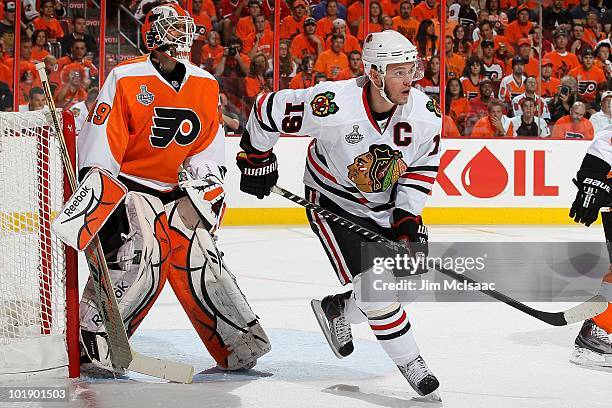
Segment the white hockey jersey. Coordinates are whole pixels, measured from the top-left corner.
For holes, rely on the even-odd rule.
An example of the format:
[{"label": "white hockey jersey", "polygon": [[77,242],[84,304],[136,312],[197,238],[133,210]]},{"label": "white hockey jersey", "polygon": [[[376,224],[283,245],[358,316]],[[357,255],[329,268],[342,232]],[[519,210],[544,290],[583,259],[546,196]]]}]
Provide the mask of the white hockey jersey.
[{"label": "white hockey jersey", "polygon": [[609,126],[604,130],[595,135],[594,139],[589,146],[587,150],[587,153],[595,156],[601,159],[607,163],[612,166],[612,127]]},{"label": "white hockey jersey", "polygon": [[441,112],[437,103],[416,88],[411,89],[407,104],[395,107],[389,118],[377,123],[367,101],[368,83],[366,76],[344,81],[322,82],[311,88],[296,90],[284,90],[258,96],[246,126],[247,136],[252,147],[260,151],[267,151],[273,147],[281,133],[292,135],[307,135],[314,138],[308,148],[304,180],[306,185],[319,191],[351,214],[372,219],[383,227],[390,227],[393,208],[400,208],[413,214],[420,215],[436,178],[440,157]]}]

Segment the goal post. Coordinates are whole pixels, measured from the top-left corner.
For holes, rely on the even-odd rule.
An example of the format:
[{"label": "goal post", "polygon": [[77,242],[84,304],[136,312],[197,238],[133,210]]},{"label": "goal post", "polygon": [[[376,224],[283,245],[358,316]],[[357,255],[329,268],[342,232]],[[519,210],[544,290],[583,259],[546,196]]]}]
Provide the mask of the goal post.
[{"label": "goal post", "polygon": [[[64,245],[51,230],[51,222],[70,195],[71,190],[64,170],[58,142],[49,111],[0,113],[0,374],[30,373],[67,367],[69,377],[79,377],[79,303],[77,260],[76,251]],[[71,112],[61,112],[63,129],[70,156],[75,164],[75,143],[74,119]]]}]

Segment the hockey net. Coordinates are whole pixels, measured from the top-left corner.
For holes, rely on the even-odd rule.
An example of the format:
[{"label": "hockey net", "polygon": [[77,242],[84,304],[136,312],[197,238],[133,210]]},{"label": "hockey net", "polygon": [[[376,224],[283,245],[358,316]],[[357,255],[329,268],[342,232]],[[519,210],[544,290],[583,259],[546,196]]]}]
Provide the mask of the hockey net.
[{"label": "hockey net", "polygon": [[[70,194],[64,174],[59,143],[48,110],[22,113],[0,113],[0,374],[28,373],[67,367],[70,353],[70,377],[78,376],[78,294],[76,253],[64,246],[51,230],[51,222]],[[74,161],[74,124],[71,114],[58,111],[62,119],[64,134]]]}]

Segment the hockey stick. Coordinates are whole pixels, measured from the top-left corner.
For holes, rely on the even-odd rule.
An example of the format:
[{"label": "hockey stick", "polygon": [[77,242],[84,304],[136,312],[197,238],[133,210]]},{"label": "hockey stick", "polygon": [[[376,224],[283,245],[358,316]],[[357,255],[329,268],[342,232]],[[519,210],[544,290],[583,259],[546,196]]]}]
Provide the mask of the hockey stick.
[{"label": "hockey stick", "polygon": [[[554,326],[562,326],[582,321],[602,313],[609,306],[607,301],[602,295],[597,295],[582,303],[565,311],[557,312],[547,312],[534,309],[500,292],[489,289],[480,289],[481,292],[533,317]],[[304,199],[278,186],[273,186],[271,191],[288,199],[293,202],[319,214],[327,220],[342,226],[358,234],[371,241],[380,243],[394,250],[405,250],[403,245],[390,240],[375,232],[358,225],[353,222]],[[449,269],[436,266],[437,271],[460,282],[466,282],[480,287],[479,282]]]},{"label": "hockey stick", "polygon": [[[98,303],[107,333],[111,359],[114,368],[125,369],[176,382],[191,383],[194,369],[191,365],[158,359],[142,355],[131,348],[119,310],[118,304],[113,287],[111,283],[108,269],[100,241],[97,235],[84,251],[92,278],[96,284],[95,288],[98,298]],[[44,63],[39,63],[35,65],[39,74],[59,144],[62,159],[72,192],[77,188],[77,181],[73,163],[69,155],[62,127],[60,125],[55,105],[52,97]]]}]

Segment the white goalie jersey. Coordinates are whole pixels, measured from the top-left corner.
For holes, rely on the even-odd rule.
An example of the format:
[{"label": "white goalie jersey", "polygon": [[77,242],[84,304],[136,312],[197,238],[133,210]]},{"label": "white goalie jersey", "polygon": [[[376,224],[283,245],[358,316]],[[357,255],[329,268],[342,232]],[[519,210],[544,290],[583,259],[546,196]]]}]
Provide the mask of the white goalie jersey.
[{"label": "white goalie jersey", "polygon": [[369,83],[366,76],[345,81],[323,82],[311,88],[299,90],[284,90],[259,96],[248,119],[245,136],[252,147],[260,151],[268,151],[273,147],[281,134],[311,136],[313,140],[308,148],[304,178],[304,184],[319,191],[347,211],[357,216],[371,218],[383,227],[390,227],[392,210],[398,208],[420,216],[436,177],[440,158],[441,113],[438,104],[418,89],[412,88],[407,104],[396,106],[389,117],[377,121],[367,102]]}]

